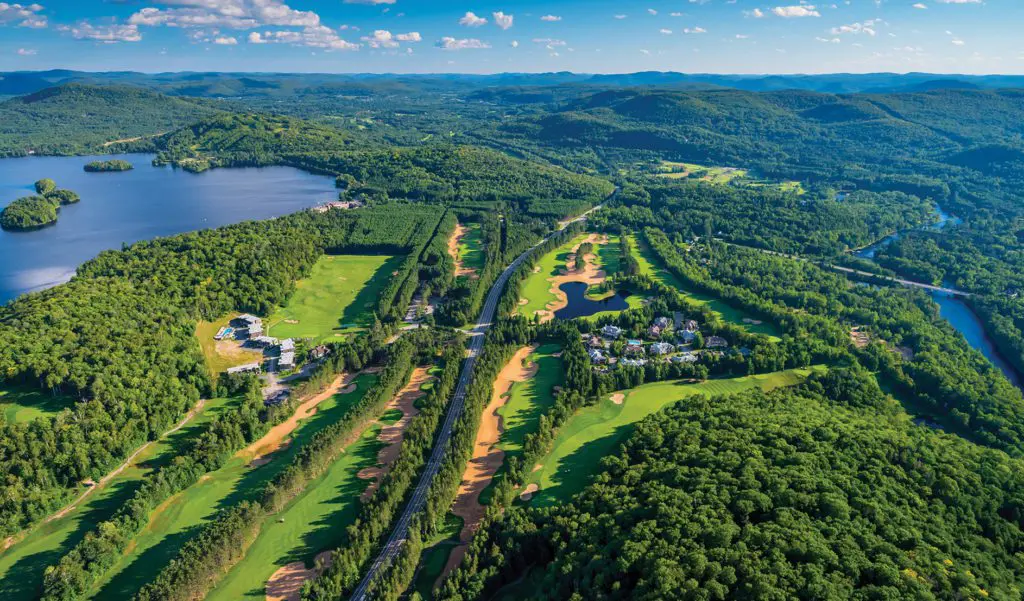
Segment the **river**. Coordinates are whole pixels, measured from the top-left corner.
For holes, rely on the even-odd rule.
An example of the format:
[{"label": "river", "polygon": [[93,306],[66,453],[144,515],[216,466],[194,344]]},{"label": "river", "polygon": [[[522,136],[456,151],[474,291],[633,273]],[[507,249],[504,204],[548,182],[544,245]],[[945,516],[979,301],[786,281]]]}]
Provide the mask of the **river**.
[{"label": "river", "polygon": [[[40,230],[25,232],[0,231],[0,303],[4,303],[21,294],[54,286],[69,280],[79,265],[107,249],[116,249],[127,243],[245,221],[271,218],[295,212],[335,198],[337,194],[332,178],[312,174],[288,167],[218,169],[199,174],[151,165],[153,154],[92,157],[31,157],[0,160],[0,208],[19,197],[34,194],[33,183],[41,178],[52,178],[61,187],[77,192],[82,202],[61,208],[58,223]],[[124,158],[136,167],[131,172],[87,173],[82,168],[88,161]]]},{"label": "river", "polygon": [[1022,383],[1019,374],[1001,355],[990,338],[985,333],[982,322],[969,306],[960,299],[941,292],[932,292],[932,299],[939,305],[941,317],[947,320],[956,330],[960,332],[971,346],[982,353],[990,362],[1002,372],[1011,383],[1020,388]]}]

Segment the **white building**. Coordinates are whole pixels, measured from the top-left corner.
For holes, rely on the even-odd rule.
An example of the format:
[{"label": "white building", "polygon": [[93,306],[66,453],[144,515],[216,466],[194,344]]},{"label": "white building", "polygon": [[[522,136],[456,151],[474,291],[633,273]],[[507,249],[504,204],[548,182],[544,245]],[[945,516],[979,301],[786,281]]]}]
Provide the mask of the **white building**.
[{"label": "white building", "polygon": [[278,369],[287,369],[291,368],[295,366],[295,352],[283,352],[280,356],[278,360]]},{"label": "white building", "polygon": [[281,341],[280,344],[280,349],[282,353],[287,352],[295,352],[295,343],[293,339],[289,338]]},{"label": "white building", "polygon": [[688,352],[682,354],[671,357],[670,361],[677,363],[694,363],[698,361],[699,357],[693,353]]},{"label": "white building", "polygon": [[673,345],[669,343],[665,342],[658,342],[650,345],[650,350],[651,354],[658,355],[664,355],[669,353],[673,351]]},{"label": "white building", "polygon": [[226,370],[228,374],[249,373],[261,373],[261,365],[258,363],[254,363],[250,364],[242,365],[234,367],[231,367]]},{"label": "white building", "polygon": [[616,326],[612,325],[607,325],[602,328],[601,332],[604,337],[611,339],[615,339],[619,338],[622,334],[622,329]]}]

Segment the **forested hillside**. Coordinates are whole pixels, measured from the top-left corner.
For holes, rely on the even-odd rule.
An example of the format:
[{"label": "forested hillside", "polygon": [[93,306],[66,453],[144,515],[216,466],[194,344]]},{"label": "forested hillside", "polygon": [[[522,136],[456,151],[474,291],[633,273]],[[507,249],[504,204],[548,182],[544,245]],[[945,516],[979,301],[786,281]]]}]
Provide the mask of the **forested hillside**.
[{"label": "forested hillside", "polygon": [[474,541],[469,559],[446,586],[439,599],[486,599],[511,582],[507,598],[564,599],[878,599],[1019,599],[1024,569],[1019,553],[1024,540],[1024,468],[1019,461],[912,424],[863,372],[834,372],[800,388],[683,402],[642,422],[622,450],[604,461],[605,472],[572,503],[547,509],[516,510],[497,517],[488,532]]}]

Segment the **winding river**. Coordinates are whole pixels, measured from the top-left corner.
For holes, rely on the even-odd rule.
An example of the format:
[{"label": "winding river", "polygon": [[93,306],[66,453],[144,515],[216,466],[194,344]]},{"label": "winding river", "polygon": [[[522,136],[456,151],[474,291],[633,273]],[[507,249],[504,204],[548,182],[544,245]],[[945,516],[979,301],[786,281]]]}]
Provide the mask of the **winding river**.
[{"label": "winding river", "polygon": [[[0,208],[19,197],[34,194],[33,183],[41,178],[52,178],[62,188],[73,190],[81,196],[81,203],[62,207],[57,224],[36,231],[24,232],[0,231],[0,305],[21,294],[54,286],[70,279],[79,265],[106,249],[114,249],[137,241],[251,220],[265,219],[292,213],[337,197],[333,179],[286,167],[219,169],[197,174],[151,165],[153,155],[138,154],[100,157],[30,157],[0,160]],[[124,158],[135,166],[133,171],[110,173],[86,173],[82,168],[88,161]]]}]

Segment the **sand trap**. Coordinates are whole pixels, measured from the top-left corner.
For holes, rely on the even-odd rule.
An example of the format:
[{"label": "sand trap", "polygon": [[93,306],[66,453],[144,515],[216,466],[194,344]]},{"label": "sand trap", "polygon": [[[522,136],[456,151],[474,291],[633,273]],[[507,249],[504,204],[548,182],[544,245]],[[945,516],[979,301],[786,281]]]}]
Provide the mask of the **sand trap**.
[{"label": "sand trap", "polygon": [[[573,248],[565,269],[561,270],[560,274],[549,278],[551,284],[549,291],[557,300],[548,303],[545,311],[537,311],[542,324],[554,318],[554,313],[568,306],[568,296],[559,288],[562,284],[570,282],[582,282],[590,286],[601,285],[606,279],[606,273],[598,268],[596,262],[597,247],[608,243],[607,235],[591,234]],[[595,251],[579,258],[576,254],[582,243],[592,243]],[[582,262],[582,266],[578,264]]]},{"label": "sand trap", "polygon": [[518,302],[519,306],[523,306],[529,303],[529,300],[525,298],[520,298]]},{"label": "sand trap", "polygon": [[625,393],[616,393],[611,395],[610,399],[614,404],[619,405],[623,404],[625,397]]},{"label": "sand trap", "polygon": [[479,501],[479,496],[490,484],[494,475],[503,464],[504,452],[496,446],[504,429],[499,411],[507,403],[510,389],[514,383],[527,381],[535,376],[539,367],[536,362],[525,363],[536,350],[536,345],[520,348],[495,379],[491,400],[483,413],[473,448],[473,455],[467,464],[452,512],[464,520],[464,525],[460,533],[460,544],[455,547],[449,556],[448,561],[437,582],[439,583],[459,565],[486,512],[486,508]]},{"label": "sand trap", "polygon": [[455,276],[473,276],[477,274],[475,269],[465,267],[459,248],[460,245],[468,232],[468,228],[457,222],[454,232],[448,241],[448,253],[453,258],[455,265]]},{"label": "sand trap", "polygon": [[293,319],[286,319],[285,318],[284,323],[289,324],[296,324],[300,323],[299,320]]},{"label": "sand trap", "polygon": [[527,501],[531,500],[534,494],[539,490],[539,486],[534,483],[530,483],[519,496],[522,501]]},{"label": "sand trap", "polygon": [[334,381],[322,392],[302,402],[288,419],[270,429],[264,436],[236,454],[236,456],[248,458],[253,464],[265,465],[267,457],[286,447],[289,442],[290,437],[301,421],[310,417],[316,413],[319,404],[332,397],[351,384],[356,374],[343,374],[336,377]]},{"label": "sand trap", "polygon": [[361,500],[365,502],[373,496],[393,463],[398,459],[405,431],[414,417],[420,413],[414,403],[426,394],[421,388],[424,383],[433,379],[426,367],[418,367],[414,371],[408,383],[385,407],[385,412],[396,409],[400,410],[403,415],[396,423],[383,428],[377,438],[387,445],[378,452],[378,465],[360,470],[357,476],[362,479],[373,480],[361,496]]},{"label": "sand trap", "polygon": [[313,568],[307,569],[303,561],[293,562],[278,569],[267,582],[265,592],[265,601],[300,601],[302,588],[305,582],[316,578],[331,565],[333,557],[331,551],[324,551],[316,556]]}]

